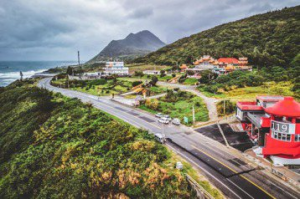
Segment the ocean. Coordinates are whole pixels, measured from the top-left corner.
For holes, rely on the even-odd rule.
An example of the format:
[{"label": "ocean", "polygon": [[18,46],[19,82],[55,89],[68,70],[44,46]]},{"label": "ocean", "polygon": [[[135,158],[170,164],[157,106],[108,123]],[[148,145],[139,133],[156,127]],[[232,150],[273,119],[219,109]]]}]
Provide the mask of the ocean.
[{"label": "ocean", "polygon": [[63,66],[73,65],[77,63],[78,62],[66,61],[0,61],[0,87],[6,86],[13,82],[14,81],[20,78],[20,72],[21,70],[23,74],[23,78],[27,78],[37,73],[40,73],[52,68]]}]

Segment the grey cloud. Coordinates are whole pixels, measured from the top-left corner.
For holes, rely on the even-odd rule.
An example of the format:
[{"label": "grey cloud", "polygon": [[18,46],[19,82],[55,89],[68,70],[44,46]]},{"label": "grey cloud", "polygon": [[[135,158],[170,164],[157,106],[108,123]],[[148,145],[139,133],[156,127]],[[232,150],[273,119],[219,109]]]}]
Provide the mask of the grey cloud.
[{"label": "grey cloud", "polygon": [[255,0],[251,1],[245,0],[150,0],[117,0],[113,1],[99,0],[69,0],[51,1],[29,0],[0,0],[0,60],[5,60],[16,59],[23,60],[27,59],[32,60],[65,60],[76,59],[76,51],[80,50],[84,60],[88,60],[96,54],[112,40],[124,38],[131,32],[136,32],[146,29],[150,30],[164,41],[169,43],[179,39],[226,22],[240,19],[251,15],[282,8],[286,6],[294,6],[299,4],[297,0]]}]

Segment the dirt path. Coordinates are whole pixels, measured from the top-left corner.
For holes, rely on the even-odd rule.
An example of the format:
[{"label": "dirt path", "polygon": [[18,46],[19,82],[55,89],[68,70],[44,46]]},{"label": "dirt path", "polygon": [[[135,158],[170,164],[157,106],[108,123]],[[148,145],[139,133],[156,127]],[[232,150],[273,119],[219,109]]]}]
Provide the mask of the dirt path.
[{"label": "dirt path", "polygon": [[209,98],[207,97],[202,93],[195,88],[191,89],[187,89],[185,90],[195,94],[196,95],[202,98],[203,99],[207,106],[207,108],[209,112],[209,121],[214,121],[218,120],[218,116],[217,111],[216,103],[218,100],[213,98]]}]

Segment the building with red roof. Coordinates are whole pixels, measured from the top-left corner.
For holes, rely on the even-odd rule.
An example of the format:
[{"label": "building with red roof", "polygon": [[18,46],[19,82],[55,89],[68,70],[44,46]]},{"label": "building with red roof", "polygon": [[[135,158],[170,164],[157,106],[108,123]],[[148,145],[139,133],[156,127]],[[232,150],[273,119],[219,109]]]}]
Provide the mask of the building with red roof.
[{"label": "building with red roof", "polygon": [[255,102],[237,102],[237,111],[236,115],[237,119],[241,121],[243,128],[248,134],[251,140],[257,144],[260,150],[255,151],[260,155],[272,159],[273,163],[277,165],[300,165],[300,103],[296,102],[292,97],[272,96],[258,96]]},{"label": "building with red roof", "polygon": [[234,65],[238,65],[239,64],[239,60],[235,58],[219,58],[218,61],[219,65],[224,65],[224,66],[229,64]]}]

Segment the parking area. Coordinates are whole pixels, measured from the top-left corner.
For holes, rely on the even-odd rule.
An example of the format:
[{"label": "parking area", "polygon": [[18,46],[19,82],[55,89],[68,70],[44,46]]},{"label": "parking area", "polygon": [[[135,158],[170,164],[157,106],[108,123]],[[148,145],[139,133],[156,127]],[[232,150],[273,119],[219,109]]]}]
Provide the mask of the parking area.
[{"label": "parking area", "polygon": [[[229,145],[243,152],[244,151],[254,146],[253,144],[250,140],[246,132],[237,132],[233,131],[229,124],[220,124]],[[216,123],[212,125],[203,127],[194,130],[204,135],[221,143],[225,145],[225,142],[221,133]]]}]

